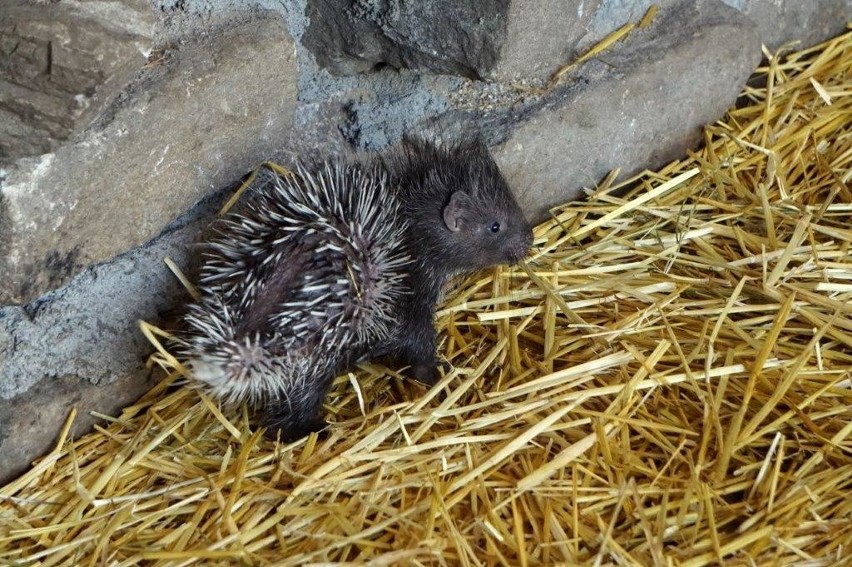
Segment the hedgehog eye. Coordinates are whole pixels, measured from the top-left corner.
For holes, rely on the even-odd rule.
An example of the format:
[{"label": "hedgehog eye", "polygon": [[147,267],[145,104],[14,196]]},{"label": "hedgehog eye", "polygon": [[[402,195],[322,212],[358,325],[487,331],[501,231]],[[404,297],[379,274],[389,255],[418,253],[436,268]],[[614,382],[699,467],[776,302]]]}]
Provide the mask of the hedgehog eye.
[{"label": "hedgehog eye", "polygon": [[489,229],[491,233],[495,233],[499,232],[500,228],[500,223],[498,222],[494,222],[489,228]]}]

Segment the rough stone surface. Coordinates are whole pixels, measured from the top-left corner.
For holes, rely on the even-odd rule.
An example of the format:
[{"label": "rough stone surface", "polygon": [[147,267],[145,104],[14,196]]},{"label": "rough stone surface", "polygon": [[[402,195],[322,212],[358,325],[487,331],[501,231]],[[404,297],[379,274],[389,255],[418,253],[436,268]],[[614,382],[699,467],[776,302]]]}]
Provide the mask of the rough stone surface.
[{"label": "rough stone surface", "polygon": [[101,108],[112,100],[144,63],[153,46],[154,12],[146,0],[127,0],[104,2],[90,0],[38,6],[13,0],[0,0],[0,80],[0,165],[20,157],[44,153],[51,150],[86,124]]},{"label": "rough stone surface", "polygon": [[[775,49],[788,42],[799,41],[799,48],[812,45],[843,32],[848,21],[852,18],[852,0],[720,0],[728,5],[740,11],[758,26],[760,40],[771,49]],[[638,21],[652,4],[656,4],[664,11],[677,4],[679,0],[603,0],[588,28],[588,34],[578,42],[578,47],[582,48],[591,44],[628,21]]]},{"label": "rough stone surface", "polygon": [[421,69],[470,77],[480,77],[494,66],[504,38],[509,0],[434,0],[430,2],[405,2],[398,0],[379,2],[339,0],[307,0],[306,14],[310,23],[302,39],[304,46],[311,51],[321,66],[337,74],[361,73],[387,66],[395,68]]},{"label": "rough stone surface", "polygon": [[534,3],[515,1],[510,3],[507,19],[506,39],[503,43],[499,58],[489,77],[494,80],[505,81],[548,78],[562,65],[572,60],[581,41],[589,35],[589,27],[593,18],[606,4],[607,0],[548,0]]},{"label": "rough stone surface", "polygon": [[577,85],[563,93],[560,101],[550,103],[524,120],[494,154],[509,181],[519,194],[519,200],[533,221],[543,220],[552,206],[582,197],[582,187],[591,188],[613,169],[620,168],[623,176],[645,168],[654,168],[680,156],[699,140],[702,126],[715,120],[729,107],[760,59],[759,40],[752,24],[714,0],[699,0],[666,12],[646,32],[607,55],[607,65],[596,64],[587,69]]},{"label": "rough stone surface", "polygon": [[845,30],[847,22],[852,21],[852,0],[722,0],[740,10],[757,24],[762,42],[774,50],[789,42],[799,42],[797,48],[813,45],[841,33]]},{"label": "rough stone surface", "polygon": [[7,240],[9,251],[0,261],[0,270],[11,284],[0,291],[0,302],[25,302],[66,281],[81,266],[100,261],[141,244],[159,233],[176,215],[213,190],[234,181],[258,164],[258,160],[280,148],[289,137],[296,105],[296,65],[293,41],[278,17],[230,28],[225,35],[182,47],[179,55],[148,71],[107,114],[102,114],[95,126],[77,140],[41,157],[19,160],[7,173],[0,194],[5,203],[4,224],[0,225],[0,239]]},{"label": "rough stone surface", "polygon": [[221,198],[208,200],[174,223],[157,239],[109,262],[91,267],[62,288],[50,293],[27,305],[0,307],[0,484],[21,471],[34,459],[51,448],[71,408],[76,407],[78,414],[72,434],[79,435],[94,423],[90,411],[113,415],[153,386],[153,379],[143,365],[151,348],[138,326],[139,319],[154,323],[171,318],[188,296],[162,261],[167,255],[182,267],[192,263],[192,245],[221,202]]}]

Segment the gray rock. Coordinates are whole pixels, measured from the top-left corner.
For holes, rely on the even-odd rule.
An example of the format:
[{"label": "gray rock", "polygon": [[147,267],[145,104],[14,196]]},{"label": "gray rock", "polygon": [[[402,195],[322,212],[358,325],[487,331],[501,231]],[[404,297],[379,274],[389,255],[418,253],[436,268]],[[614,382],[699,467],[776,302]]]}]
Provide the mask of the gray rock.
[{"label": "gray rock", "polygon": [[[626,22],[638,22],[654,3],[664,12],[676,8],[684,0],[570,0],[530,3],[517,0],[498,2],[425,2],[410,4],[396,0],[351,2],[343,0],[308,0],[306,12],[311,22],[302,40],[321,66],[337,74],[367,73],[382,67],[421,69],[473,78],[485,77],[500,81],[525,79],[542,80]],[[722,0],[749,17],[759,26],[761,40],[773,49],[787,42],[799,40],[804,45],[810,45],[842,32],[852,11],[852,0],[820,0],[812,2],[793,0]]]},{"label": "gray rock", "polygon": [[594,16],[602,9],[600,4],[606,4],[606,0],[567,0],[530,3],[531,2],[511,1],[507,17],[506,38],[502,43],[499,59],[490,75],[491,80],[509,81],[527,78],[536,79],[546,79],[561,66],[575,57],[581,40],[589,36],[589,27]]},{"label": "gray rock", "polygon": [[760,58],[759,42],[754,25],[716,0],[699,0],[662,13],[653,26],[606,55],[607,65],[595,63],[579,71],[574,85],[519,124],[494,154],[530,218],[540,222],[552,206],[583,197],[582,187],[591,188],[613,169],[621,168],[622,177],[646,168],[656,168],[678,157],[700,140],[702,126],[715,120],[730,106]]},{"label": "gray rock", "polygon": [[[818,43],[843,32],[847,23],[852,17],[852,0],[720,0],[727,5],[740,11],[757,25],[761,41],[771,49],[775,49],[788,42],[798,41],[800,48]],[[662,12],[684,0],[603,0],[588,28],[588,34],[578,42],[578,49],[584,49],[628,21],[637,22],[652,4],[657,4]]]},{"label": "gray rock", "polygon": [[[161,15],[159,36],[165,42],[178,40],[195,31],[217,25],[256,9],[273,10],[286,17],[295,36],[312,51],[322,67],[338,74],[365,73],[385,66],[428,70],[470,77],[482,76],[501,81],[525,78],[542,79],[628,21],[638,22],[652,4],[656,4],[663,11],[686,0],[553,0],[531,3],[518,0],[491,1],[482,3],[444,1],[405,3],[398,0],[361,0],[354,2],[339,0],[174,0],[151,0]],[[772,48],[789,41],[800,40],[807,46],[842,32],[852,12],[852,0],[721,0],[741,11],[758,24],[762,41]],[[308,23],[311,28],[303,35],[300,28]],[[424,21],[433,29],[423,30]]]},{"label": "gray rock", "polygon": [[169,221],[208,193],[238,179],[289,140],[297,99],[294,44],[279,17],[272,17],[229,28],[222,34],[211,35],[206,42],[185,45],[175,57],[149,70],[77,140],[41,157],[21,160],[8,169],[0,193],[4,206],[0,240],[7,242],[7,253],[0,261],[0,273],[9,284],[0,291],[0,302],[25,302],[66,281],[79,268],[129,250],[158,234]]},{"label": "gray rock", "polygon": [[336,74],[362,73],[388,66],[398,69],[421,69],[476,78],[493,69],[505,35],[509,0],[434,0],[430,2],[406,2],[395,0],[351,2],[347,0],[307,0],[306,14],[310,23],[301,40],[322,67]]},{"label": "gray rock", "polygon": [[852,20],[852,0],[722,0],[731,6],[740,10],[757,24],[762,42],[774,50],[790,42],[797,42],[796,49],[811,46],[843,32],[848,21]]},{"label": "gray rock", "polygon": [[155,324],[169,321],[189,297],[162,261],[168,256],[185,270],[191,270],[194,258],[192,245],[223,201],[220,197],[207,200],[170,226],[156,239],[107,263],[92,266],[63,287],[25,306],[0,307],[0,485],[27,467],[31,461],[51,448],[72,406],[79,411],[72,432],[76,436],[88,430],[95,421],[90,412],[114,415],[153,386],[155,380],[145,367],[146,356],[153,350],[139,329],[138,320],[144,320]]},{"label": "gray rock", "polygon": [[21,157],[50,151],[88,123],[102,108],[114,98],[144,63],[153,45],[154,13],[146,0],[124,0],[109,2],[86,0],[39,6],[12,0],[0,0],[0,91],[0,165]]},{"label": "gray rock", "polygon": [[382,78],[376,81],[382,88],[349,91],[350,100],[343,101],[345,116],[339,130],[349,143],[359,150],[377,150],[398,142],[421,118],[440,115],[450,107],[445,98],[447,83],[431,82],[412,72],[382,74]]},{"label": "gray rock", "polygon": [[618,28],[629,22],[638,23],[648,11],[652,5],[657,5],[659,14],[667,12],[681,3],[691,3],[695,0],[603,0],[591,18],[586,35],[578,41],[577,47],[580,51],[587,49]]},{"label": "gray rock", "polygon": [[32,462],[54,448],[60,431],[72,407],[79,411],[75,419],[70,433],[72,439],[86,433],[97,420],[87,412],[94,411],[104,415],[116,415],[150,389],[156,383],[148,377],[125,378],[108,387],[104,387],[69,377],[44,380],[24,395],[8,400],[0,400],[0,486],[27,470]]}]

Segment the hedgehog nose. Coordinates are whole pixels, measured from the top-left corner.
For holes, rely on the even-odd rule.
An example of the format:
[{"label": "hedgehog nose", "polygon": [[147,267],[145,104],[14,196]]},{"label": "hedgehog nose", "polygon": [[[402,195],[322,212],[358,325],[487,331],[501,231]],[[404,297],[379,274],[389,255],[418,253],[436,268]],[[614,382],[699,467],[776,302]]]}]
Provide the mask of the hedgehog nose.
[{"label": "hedgehog nose", "polygon": [[531,229],[527,228],[524,234],[523,240],[520,248],[518,252],[519,256],[519,260],[523,258],[527,254],[531,247],[533,243],[533,235]]},{"label": "hedgehog nose", "polygon": [[510,252],[512,261],[514,263],[521,262],[527,254],[531,246],[533,241],[532,234],[528,232],[521,241],[518,246],[514,247]]}]

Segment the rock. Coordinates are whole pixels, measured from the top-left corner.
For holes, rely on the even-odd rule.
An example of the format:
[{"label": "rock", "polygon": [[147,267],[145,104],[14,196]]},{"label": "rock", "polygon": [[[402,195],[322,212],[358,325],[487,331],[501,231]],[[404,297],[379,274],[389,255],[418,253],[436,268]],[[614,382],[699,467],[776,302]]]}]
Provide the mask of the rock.
[{"label": "rock", "polygon": [[387,66],[397,69],[419,69],[476,78],[493,68],[505,36],[509,0],[434,0],[430,2],[405,2],[397,0],[351,2],[347,0],[307,0],[305,13],[310,22],[300,41],[311,52],[320,66],[336,74],[363,73]]},{"label": "rock", "polygon": [[740,10],[757,24],[762,42],[774,51],[788,42],[798,42],[796,49],[811,46],[843,32],[848,21],[852,20],[852,0],[821,0],[811,1],[789,0],[722,0],[731,6]]},{"label": "rock", "polygon": [[7,241],[7,253],[0,261],[0,273],[9,284],[0,291],[0,302],[24,303],[63,283],[82,267],[133,248],[155,236],[176,216],[211,191],[234,182],[287,141],[293,123],[297,97],[294,43],[279,18],[272,17],[229,28],[222,34],[211,34],[205,42],[188,44],[128,88],[121,100],[99,117],[94,126],[73,142],[40,157],[20,160],[7,172],[0,190],[3,205],[0,241]]},{"label": "rock", "polygon": [[[727,5],[740,11],[758,26],[760,40],[773,50],[788,42],[800,41],[799,48],[818,43],[843,32],[847,23],[852,17],[852,0],[720,0]],[[658,4],[662,13],[684,0],[602,0],[588,27],[588,34],[578,42],[578,49],[584,49],[628,21],[637,22],[652,4]]]},{"label": "rock", "polygon": [[449,107],[445,97],[445,85],[425,81],[419,75],[412,73],[393,73],[392,76],[382,76],[383,80],[377,81],[383,88],[371,89],[367,91],[349,91],[350,100],[344,102],[345,120],[340,124],[339,131],[351,145],[359,150],[379,150],[399,141],[409,129],[416,130],[416,125],[419,118],[443,114]]},{"label": "rock", "polygon": [[577,55],[578,43],[589,35],[589,27],[594,16],[601,8],[601,4],[607,4],[606,0],[572,0],[539,2],[533,3],[517,1],[511,2],[507,16],[506,37],[502,44],[499,58],[488,78],[499,81],[508,81],[524,79],[546,79]]},{"label": "rock", "polygon": [[192,245],[223,201],[220,197],[208,200],[174,223],[158,238],[133,251],[84,271],[67,285],[27,305],[0,307],[0,485],[22,471],[34,460],[52,447],[72,406],[79,412],[72,432],[76,436],[87,431],[95,421],[90,412],[114,415],[153,386],[155,382],[145,365],[146,357],[153,349],[139,330],[138,321],[143,320],[156,324],[171,317],[189,297],[162,261],[168,256],[185,269],[192,261]]},{"label": "rock", "polygon": [[50,151],[88,123],[96,113],[114,98],[144,63],[153,45],[154,15],[149,3],[144,0],[124,0],[112,2],[85,1],[37,6],[10,0],[0,0],[0,101],[0,165],[21,157]]},{"label": "rock", "polygon": [[552,206],[583,197],[582,187],[591,188],[613,169],[621,168],[622,178],[645,168],[656,168],[682,155],[686,149],[699,141],[703,124],[714,122],[730,106],[760,59],[759,42],[754,25],[717,0],[702,0],[683,4],[660,14],[651,27],[606,54],[607,65],[595,63],[579,70],[575,85],[524,119],[494,153],[529,217],[536,222],[544,219]]},{"label": "rock", "polygon": [[[301,41],[313,54],[320,66],[336,74],[347,75],[372,72],[385,66],[401,69],[418,69],[473,78],[486,78],[499,81],[542,80],[616,29],[629,22],[637,23],[654,3],[663,11],[674,9],[684,0],[568,0],[531,3],[521,1],[455,2],[440,0],[410,4],[398,0],[349,2],[344,0],[307,0],[306,13],[311,21]],[[795,0],[723,0],[726,4],[741,11],[758,24],[762,41],[773,48],[800,38],[806,46],[842,32],[852,9],[852,0],[822,0],[818,2],[799,2]]]}]

